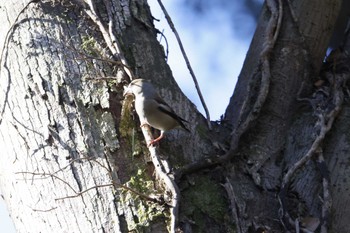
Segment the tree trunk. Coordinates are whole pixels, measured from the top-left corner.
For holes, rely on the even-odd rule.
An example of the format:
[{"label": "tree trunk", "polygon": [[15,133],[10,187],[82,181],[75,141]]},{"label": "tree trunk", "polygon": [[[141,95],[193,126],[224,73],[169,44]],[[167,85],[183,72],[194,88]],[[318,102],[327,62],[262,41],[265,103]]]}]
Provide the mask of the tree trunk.
[{"label": "tree trunk", "polygon": [[[4,23],[1,33],[1,42],[5,45],[3,49],[1,75],[1,147],[3,151],[1,166],[1,190],[18,232],[124,232],[143,229],[148,232],[166,232],[167,214],[168,208],[144,199],[149,195],[162,194],[162,188],[158,187],[149,164],[148,150],[141,136],[136,116],[127,110],[121,118],[123,86],[121,76],[121,68],[113,61],[111,52],[107,49],[99,27],[89,16],[86,11],[91,8],[83,3],[74,1],[33,2],[26,6],[27,1],[7,1],[1,3],[1,18]],[[108,25],[108,17],[112,17],[114,24],[113,30],[122,46],[126,57],[137,76],[152,80],[162,88],[162,92],[167,100],[174,102],[173,106],[185,119],[204,124],[204,119],[198,114],[188,114],[196,108],[185,98],[171,77],[171,72],[164,59],[164,53],[156,39],[156,34],[148,6],[145,1],[95,1],[96,13],[103,21],[103,25]],[[197,133],[190,135],[177,131],[167,136],[169,142],[162,144],[162,149],[169,147],[163,153],[179,164],[187,155],[194,160],[199,158],[203,151],[209,151]],[[140,196],[137,192],[143,193],[145,197]],[[183,143],[190,140],[193,144]],[[170,149],[170,145],[174,146],[175,150]],[[196,123],[191,129],[195,131]]]},{"label": "tree trunk", "polygon": [[[321,232],[348,232],[347,213],[340,205],[347,199],[341,191],[349,186],[348,180],[339,178],[346,174],[344,166],[349,145],[345,135],[347,108],[343,92],[346,88],[346,83],[349,77],[349,60],[344,53],[338,51],[323,64],[326,51],[340,9],[341,1],[266,1],[268,6],[263,9],[260,20],[237,85],[226,112],[226,119],[233,127],[231,147],[238,147],[232,152],[237,161],[234,166],[236,170],[230,182],[237,197],[232,201],[237,207],[236,211],[238,215],[240,232],[246,232],[250,229],[276,232],[287,231],[314,231],[313,226]],[[282,17],[280,32],[277,31],[279,17]],[[277,36],[277,41],[273,43],[274,36]],[[270,26],[274,29],[269,31]]]},{"label": "tree trunk", "polygon": [[[0,166],[0,187],[17,231],[22,232],[160,232],[174,231],[173,222],[184,232],[280,232],[315,227],[335,232],[347,232],[347,209],[342,207],[349,198],[345,191],[349,185],[346,173],[349,150],[348,114],[346,86],[349,73],[347,58],[340,52],[322,63],[341,4],[341,0],[279,1],[269,0],[264,8],[243,69],[223,121],[219,124],[213,123],[213,131],[209,131],[205,120],[179,89],[164,58],[164,52],[157,40],[149,8],[145,0],[51,1],[28,1],[13,0],[0,3],[0,17],[4,25],[0,29],[0,40],[3,44],[1,62],[0,147],[3,151]],[[123,86],[131,73],[137,77],[149,79],[159,88],[161,94],[180,116],[188,120],[191,134],[176,130],[169,132],[158,148],[162,167],[168,162],[173,166],[163,174],[172,180],[170,173],[181,174],[176,181],[181,194],[179,215],[172,214],[174,196],[160,177],[154,160],[152,149],[147,147],[139,127],[138,117],[123,98]],[[114,52],[117,43],[122,51]],[[192,168],[178,173],[185,166]]]}]

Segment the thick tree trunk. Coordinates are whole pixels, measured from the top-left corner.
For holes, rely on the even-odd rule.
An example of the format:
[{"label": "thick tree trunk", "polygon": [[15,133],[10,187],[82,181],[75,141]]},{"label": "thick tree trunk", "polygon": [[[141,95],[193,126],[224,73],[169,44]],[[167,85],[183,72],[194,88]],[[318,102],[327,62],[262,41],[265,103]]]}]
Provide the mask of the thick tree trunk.
[{"label": "thick tree trunk", "polygon": [[[149,169],[148,151],[140,132],[137,117],[131,119],[132,113],[125,111],[125,116],[121,117],[123,92],[120,76],[121,71],[112,59],[96,21],[92,21],[85,10],[92,10],[81,2],[65,1],[57,1],[33,2],[26,6],[28,1],[1,1],[1,44],[4,44],[1,71],[1,105],[0,146],[2,150],[0,168],[1,174],[1,191],[18,232],[123,232],[141,230],[149,232],[166,232],[168,206],[145,200],[148,195],[160,195],[163,191]],[[96,11],[104,26],[108,29],[108,16],[114,23],[113,30],[123,48],[126,57],[135,74],[140,77],[150,79],[161,88],[165,98],[180,115],[197,124],[192,124],[192,135],[177,131],[169,134],[162,145],[162,153],[175,161],[184,161],[186,155],[193,160],[198,159],[207,149],[196,129],[201,124],[205,126],[204,119],[198,114],[188,114],[195,111],[194,106],[185,98],[171,77],[171,72],[164,59],[164,53],[157,40],[148,6],[145,1],[94,1]],[[135,192],[144,193],[144,197]]]},{"label": "thick tree trunk", "polygon": [[[340,9],[341,1],[318,1],[278,1],[267,1],[269,6],[264,8],[241,74],[233,96],[226,112],[226,119],[233,127],[233,136],[231,147],[238,146],[233,155],[241,159],[233,166],[237,169],[230,180],[237,199],[231,200],[237,207],[239,228],[243,233],[250,229],[263,229],[274,232],[280,232],[304,227],[312,232],[312,227],[317,227],[323,232],[327,229],[332,232],[348,232],[347,211],[340,207],[349,200],[344,194],[349,185],[346,175],[345,161],[348,157],[349,141],[347,135],[348,124],[347,117],[349,108],[344,100],[344,94],[349,76],[349,59],[340,51],[324,65],[323,62],[331,34]],[[271,41],[267,33],[270,26],[277,27],[279,21],[271,22],[274,17],[282,17],[281,27],[277,41],[271,49],[269,56],[265,56],[264,51]],[[308,228],[306,222],[313,226]],[[283,11],[278,12],[281,6]]]},{"label": "thick tree trunk", "polygon": [[[2,150],[0,168],[0,188],[18,232],[166,232],[174,222],[169,201],[173,196],[155,172],[154,165],[141,133],[137,116],[131,112],[127,103],[123,103],[122,86],[127,79],[119,60],[124,57],[135,76],[152,80],[164,98],[180,116],[189,120],[190,134],[174,130],[160,144],[161,161],[167,160],[176,169],[194,162],[184,173],[176,173],[180,194],[180,213],[177,220],[183,232],[280,232],[305,227],[306,218],[313,226],[335,232],[346,232],[348,211],[344,206],[349,199],[346,194],[349,184],[346,174],[349,151],[348,114],[346,86],[349,73],[347,58],[339,51],[325,65],[321,64],[340,8],[341,1],[328,0],[290,1],[269,0],[264,8],[249,52],[235,91],[226,112],[224,121],[213,125],[214,130],[209,133],[205,120],[182,93],[174,81],[164,58],[164,52],[157,41],[151,15],[146,0],[114,0],[32,2],[13,0],[0,3],[0,17],[4,25],[0,28],[0,42],[4,45],[1,59],[0,98],[0,146]],[[122,54],[115,54],[111,48],[119,43]],[[297,220],[303,222],[297,228],[293,221]],[[216,161],[211,169],[199,170],[212,164]]]}]

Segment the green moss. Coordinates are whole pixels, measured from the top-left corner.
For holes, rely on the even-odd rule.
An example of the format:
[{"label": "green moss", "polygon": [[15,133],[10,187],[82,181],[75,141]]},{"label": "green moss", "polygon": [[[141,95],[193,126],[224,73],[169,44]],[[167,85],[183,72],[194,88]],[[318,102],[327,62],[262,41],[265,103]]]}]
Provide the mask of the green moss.
[{"label": "green moss", "polygon": [[84,36],[83,35],[82,40],[81,48],[88,54],[95,57],[99,57],[100,52],[97,45],[97,40],[96,42],[95,38],[88,36]]},{"label": "green moss", "polygon": [[132,110],[130,102],[127,101],[123,106],[120,123],[119,126],[119,132],[124,141],[122,142],[127,146],[125,147],[130,148],[131,152],[131,156],[137,156],[141,154],[142,148],[142,143],[144,139],[139,136],[135,127],[136,124],[131,113]]},{"label": "green moss", "polygon": [[225,221],[225,216],[227,216],[227,204],[222,194],[222,187],[217,183],[211,180],[206,177],[198,176],[200,177],[195,177],[193,181],[194,185],[189,188],[182,193],[182,199],[181,206],[183,206],[182,210],[183,214],[191,218],[199,229],[199,232],[205,232],[206,217],[210,218],[217,223],[221,223]]},{"label": "green moss", "polygon": [[114,89],[118,84],[118,80],[116,79],[107,79],[107,84],[109,89]]},{"label": "green moss", "polygon": [[131,134],[135,124],[134,120],[132,119],[131,110],[131,102],[126,100],[126,102],[123,106],[120,123],[119,128],[119,129],[121,136],[126,137]]},{"label": "green moss", "polygon": [[137,171],[136,175],[131,177],[127,184],[129,187],[134,189],[146,195],[152,193],[154,190],[154,184],[150,177],[147,177],[145,171],[139,168]]},{"label": "green moss", "polygon": [[196,128],[196,130],[199,136],[203,139],[204,139],[208,138],[208,131],[206,127],[202,125],[198,124]]},{"label": "green moss", "polygon": [[[146,201],[136,193],[126,190],[122,194],[124,204],[125,202],[129,207],[132,203],[133,215],[133,219],[128,221],[129,229],[133,229],[139,232],[147,232],[148,227],[154,222],[164,218],[165,207],[158,204],[158,203]],[[145,195],[156,194],[154,189],[155,184],[143,169],[139,168],[134,176],[133,175],[125,185],[132,189],[137,191]]]}]

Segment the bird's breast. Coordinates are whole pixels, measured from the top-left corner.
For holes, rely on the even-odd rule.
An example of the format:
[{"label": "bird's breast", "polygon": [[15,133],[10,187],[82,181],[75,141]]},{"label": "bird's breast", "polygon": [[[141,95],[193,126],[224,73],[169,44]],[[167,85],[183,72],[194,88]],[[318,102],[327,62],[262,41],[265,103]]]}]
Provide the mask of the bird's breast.
[{"label": "bird's breast", "polygon": [[152,127],[162,131],[166,131],[174,128],[178,126],[178,122],[171,116],[165,113],[159,109],[159,103],[155,100],[153,99],[139,98],[135,100],[135,105],[136,111],[140,117],[140,121],[144,121],[150,125]]}]

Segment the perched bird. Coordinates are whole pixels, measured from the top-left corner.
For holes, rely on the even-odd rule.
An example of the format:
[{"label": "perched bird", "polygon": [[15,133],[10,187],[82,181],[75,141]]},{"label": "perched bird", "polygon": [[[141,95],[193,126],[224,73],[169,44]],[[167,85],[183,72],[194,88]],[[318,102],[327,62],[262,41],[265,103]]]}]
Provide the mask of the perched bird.
[{"label": "perched bird", "polygon": [[171,107],[164,102],[164,101],[159,95],[154,87],[149,81],[142,79],[134,79],[128,86],[124,91],[124,96],[130,95],[134,95],[135,99],[135,108],[138,115],[141,123],[141,127],[148,125],[161,131],[161,133],[159,137],[151,141],[148,146],[152,145],[161,140],[164,136],[164,132],[172,129],[177,127],[181,127],[187,131],[190,132],[183,122],[187,122],[187,121],[175,114]]}]

